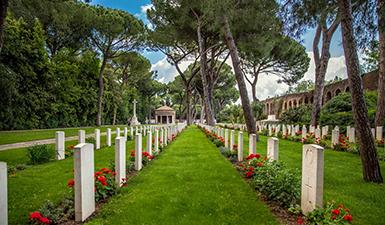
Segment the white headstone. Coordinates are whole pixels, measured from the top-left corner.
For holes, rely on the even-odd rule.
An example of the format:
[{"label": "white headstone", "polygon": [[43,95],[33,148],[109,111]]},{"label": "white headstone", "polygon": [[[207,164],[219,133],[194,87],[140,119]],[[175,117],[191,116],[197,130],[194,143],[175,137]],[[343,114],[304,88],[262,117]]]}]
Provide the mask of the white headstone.
[{"label": "white headstone", "polygon": [[283,131],[283,136],[286,136],[287,134],[287,129],[286,125],[283,125],[282,129]]},{"label": "white headstone", "polygon": [[314,210],[317,206],[322,208],[323,204],[323,199],[324,161],[324,149],[320,146],[311,144],[303,146],[302,163],[302,173],[301,204],[301,208],[303,213],[305,214]]},{"label": "white headstone", "polygon": [[130,128],[130,134],[131,140],[134,136],[133,133],[134,135],[134,130],[132,126]]},{"label": "white headstone", "polygon": [[147,140],[147,145],[146,143],[147,151],[151,156],[152,154],[152,135],[151,131],[148,131]]},{"label": "white headstone", "polygon": [[314,134],[315,128],[313,125],[310,125],[309,128],[309,132]]},{"label": "white headstone", "polygon": [[95,147],[96,151],[98,149],[100,149],[100,129],[95,129]]},{"label": "white headstone", "polygon": [[116,137],[120,137],[120,128],[118,126],[116,129]]},{"label": "white headstone", "polygon": [[126,140],[127,142],[128,131],[127,127],[124,127],[124,137]]},{"label": "white headstone", "polygon": [[339,142],[339,130],[334,129],[332,132],[332,144],[331,142],[332,146],[331,146],[334,150],[334,145],[337,145]]},{"label": "white headstone", "polygon": [[279,139],[273,137],[268,139],[267,152],[267,156],[270,160],[274,160],[276,161],[278,160],[279,148]]},{"label": "white headstone", "polygon": [[236,131],[232,130],[230,132],[230,149],[233,150],[233,148],[235,141],[235,132]]},{"label": "white headstone", "polygon": [[107,128],[107,139],[106,137],[107,141],[107,146],[111,146],[111,129],[109,128]]},{"label": "white headstone", "polygon": [[167,146],[168,142],[168,131],[166,127],[164,130],[164,146]]},{"label": "white headstone", "polygon": [[61,131],[57,131],[55,135],[56,143],[55,147],[56,149],[56,158],[57,160],[61,160],[65,159],[65,132]]},{"label": "white headstone", "polygon": [[84,143],[85,143],[85,130],[79,130],[78,133],[78,142],[79,144]]},{"label": "white headstone", "polygon": [[118,186],[122,186],[124,184],[126,177],[126,138],[122,137],[117,137],[115,140],[115,170],[116,174],[115,177],[115,181]]},{"label": "white headstone", "polygon": [[249,155],[252,154],[256,154],[256,134],[249,134]]},{"label": "white headstone", "polygon": [[349,141],[349,142],[354,143],[355,143],[355,128],[353,127],[351,127],[349,131],[349,137],[348,135]]},{"label": "white headstone", "polygon": [[324,126],[323,128],[322,126],[322,134],[321,134],[323,139],[326,138],[327,134],[328,136],[328,126]]},{"label": "white headstone", "polygon": [[241,132],[239,132],[238,137],[238,161],[243,161],[243,133]]},{"label": "white headstone", "polygon": [[305,125],[302,129],[302,138],[306,138],[307,136],[307,129]]},{"label": "white headstone", "polygon": [[348,126],[347,125],[346,132],[346,137],[349,137],[350,135],[350,128],[352,127]]},{"label": "white headstone", "polygon": [[163,128],[160,128],[160,144],[163,148],[164,144],[164,132]]},{"label": "white headstone", "polygon": [[225,143],[225,147],[228,148],[229,148],[229,139],[228,141],[229,135],[229,130],[227,129],[225,129],[225,138],[224,139]]},{"label": "white headstone", "polygon": [[75,198],[75,221],[80,222],[85,221],[95,210],[95,203],[94,180],[94,145],[87,143],[82,143],[75,146],[74,151],[74,172],[75,182],[74,186]]},{"label": "white headstone", "polygon": [[376,140],[379,141],[383,140],[383,127],[381,126],[377,126],[376,129]]},{"label": "white headstone", "polygon": [[155,135],[154,140],[155,138],[154,143],[154,150],[155,152],[159,152],[159,133],[158,129],[155,129]]},{"label": "white headstone", "polygon": [[374,139],[376,135],[375,134],[375,128],[371,128],[372,136]]},{"label": "white headstone", "polygon": [[316,128],[318,129],[315,129],[315,138],[321,138],[321,132],[320,128]]},{"label": "white headstone", "polygon": [[137,133],[135,139],[135,170],[140,171],[142,168],[142,137],[141,133]]},{"label": "white headstone", "polygon": [[7,170],[7,164],[4,162],[0,162],[0,225],[7,225],[8,223],[8,199],[7,201],[8,196],[7,185],[8,187],[7,180],[8,175]]}]

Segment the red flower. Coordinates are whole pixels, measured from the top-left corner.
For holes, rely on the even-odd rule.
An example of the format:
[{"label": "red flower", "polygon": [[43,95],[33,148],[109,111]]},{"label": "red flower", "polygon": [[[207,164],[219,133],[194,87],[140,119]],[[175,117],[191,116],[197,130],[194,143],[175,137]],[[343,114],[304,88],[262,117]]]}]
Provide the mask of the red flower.
[{"label": "red flower", "polygon": [[301,216],[300,215],[297,219],[297,224],[303,224],[303,220]]},{"label": "red flower", "polygon": [[349,222],[353,221],[352,220],[352,215],[348,214],[349,215],[346,215],[342,218],[345,220]]},{"label": "red flower", "polygon": [[330,218],[333,220],[336,220],[337,217],[334,215]]},{"label": "red flower", "polygon": [[98,170],[95,174],[95,177],[97,177],[103,174],[103,172],[99,171]]},{"label": "red flower", "polygon": [[262,167],[263,165],[263,163],[262,162],[258,162],[257,165],[258,167]]},{"label": "red flower", "polygon": [[333,211],[332,209],[332,214],[337,215],[341,214],[340,213],[339,209],[334,209]]},{"label": "red flower", "polygon": [[133,158],[135,155],[135,151],[133,149],[130,154]]},{"label": "red flower", "polygon": [[31,215],[29,217],[31,220],[36,219],[40,220],[42,218],[42,214],[41,216],[40,212],[36,211],[29,214]]},{"label": "red flower", "polygon": [[249,171],[247,172],[245,173],[247,174],[245,174],[247,178],[251,178],[253,176],[253,172]]},{"label": "red flower", "polygon": [[116,172],[112,172],[112,174],[114,177],[117,173]]},{"label": "red flower", "polygon": [[44,217],[40,219],[40,223],[41,222],[45,224],[50,224],[50,220],[47,218]]},{"label": "red flower", "polygon": [[70,179],[69,181],[68,179],[67,186],[71,188],[74,186],[74,179]]},{"label": "red flower", "polygon": [[104,186],[107,186],[106,178],[103,176],[99,176],[98,178],[99,182],[102,182],[100,183]]},{"label": "red flower", "polygon": [[249,171],[254,171],[254,167],[249,167]]}]

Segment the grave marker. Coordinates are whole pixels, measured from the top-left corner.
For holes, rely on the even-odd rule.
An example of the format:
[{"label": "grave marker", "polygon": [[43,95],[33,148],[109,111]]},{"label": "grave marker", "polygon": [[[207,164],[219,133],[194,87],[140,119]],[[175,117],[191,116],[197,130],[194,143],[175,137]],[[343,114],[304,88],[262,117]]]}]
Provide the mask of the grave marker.
[{"label": "grave marker", "polygon": [[152,154],[152,135],[151,131],[148,131],[147,140],[147,145],[146,143],[147,151],[151,156]]},{"label": "grave marker", "polygon": [[249,155],[252,154],[256,154],[256,134],[249,134]]},{"label": "grave marker", "polygon": [[84,143],[85,143],[85,130],[79,130],[78,133],[78,142],[79,144]]},{"label": "grave marker", "polygon": [[140,171],[142,168],[142,135],[141,133],[137,133],[135,139],[135,170]]},{"label": "grave marker", "polygon": [[55,147],[56,149],[56,158],[57,160],[61,160],[65,159],[65,132],[61,131],[57,131],[55,135],[56,143]]},{"label": "grave marker", "polygon": [[116,171],[115,180],[116,184],[121,187],[124,183],[126,178],[126,138],[122,137],[117,137],[115,140],[115,173]]},{"label": "grave marker", "polygon": [[383,127],[381,126],[377,126],[376,129],[376,140],[379,141],[383,140]]},{"label": "grave marker", "polygon": [[159,152],[159,133],[158,129],[155,129],[155,138],[154,142],[155,140],[154,145],[154,150],[155,152]]},{"label": "grave marker", "polygon": [[109,128],[107,128],[107,146],[111,146],[111,129]]},{"label": "grave marker", "polygon": [[95,129],[95,147],[96,151],[98,149],[100,149],[100,129]]},{"label": "grave marker", "polygon": [[8,190],[7,186],[8,186],[7,181],[8,177],[7,168],[7,164],[4,162],[0,162],[0,225],[7,225],[8,223],[8,199],[7,201],[8,195]]},{"label": "grave marker", "polygon": [[267,157],[271,160],[273,160],[278,161],[279,147],[279,139],[274,137],[273,138],[269,138],[268,140],[267,153]]},{"label": "grave marker", "polygon": [[233,150],[233,148],[235,141],[234,143],[235,139],[235,132],[236,131],[232,130],[230,132],[230,149]]},{"label": "grave marker", "polygon": [[243,161],[243,132],[239,132],[238,137],[238,161]]}]

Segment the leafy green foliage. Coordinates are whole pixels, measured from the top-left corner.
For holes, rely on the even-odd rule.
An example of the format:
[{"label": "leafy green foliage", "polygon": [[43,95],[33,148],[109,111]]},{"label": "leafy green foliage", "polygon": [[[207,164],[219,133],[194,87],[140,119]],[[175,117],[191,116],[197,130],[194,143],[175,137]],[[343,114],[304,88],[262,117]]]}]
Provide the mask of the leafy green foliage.
[{"label": "leafy green foliage", "polygon": [[50,160],[54,158],[55,154],[55,153],[54,149],[50,146],[46,145],[34,145],[36,146],[32,146],[27,149],[27,155],[29,159],[29,163],[34,165],[37,164],[41,164],[49,162]]},{"label": "leafy green foliage", "polygon": [[303,106],[301,106],[296,108],[292,108],[282,113],[281,118],[280,118],[282,122],[288,124],[292,124],[307,125],[310,123],[311,117],[311,110],[312,110],[311,106],[307,105]]}]

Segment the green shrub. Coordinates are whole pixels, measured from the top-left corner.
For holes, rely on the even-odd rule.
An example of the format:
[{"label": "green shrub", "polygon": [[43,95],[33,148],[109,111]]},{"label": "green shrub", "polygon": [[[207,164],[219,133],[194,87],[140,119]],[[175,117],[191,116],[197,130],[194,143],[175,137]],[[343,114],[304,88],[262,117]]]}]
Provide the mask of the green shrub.
[{"label": "green shrub", "polygon": [[86,143],[90,143],[95,145],[96,143],[96,141],[94,137],[87,137],[85,141]]},{"label": "green shrub", "polygon": [[36,164],[40,164],[48,162],[55,157],[55,152],[53,148],[47,145],[36,145],[27,148],[27,156],[29,159],[29,163],[34,165]]},{"label": "green shrub", "polygon": [[280,119],[283,122],[281,123],[289,124],[293,124],[306,125],[310,124],[312,107],[309,105],[304,105],[296,108],[292,108],[282,113]]}]

